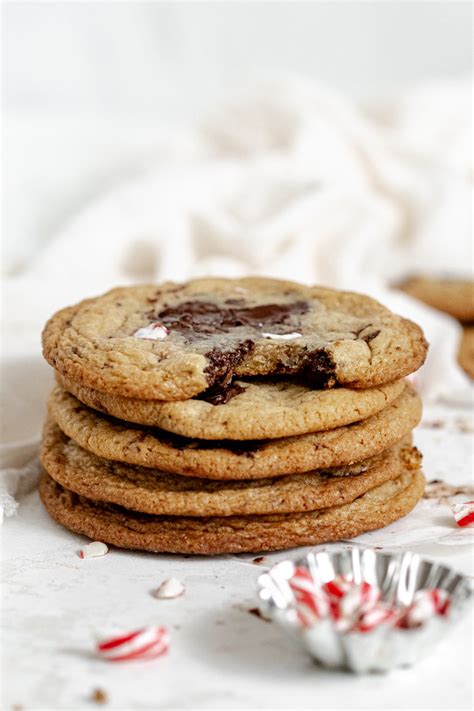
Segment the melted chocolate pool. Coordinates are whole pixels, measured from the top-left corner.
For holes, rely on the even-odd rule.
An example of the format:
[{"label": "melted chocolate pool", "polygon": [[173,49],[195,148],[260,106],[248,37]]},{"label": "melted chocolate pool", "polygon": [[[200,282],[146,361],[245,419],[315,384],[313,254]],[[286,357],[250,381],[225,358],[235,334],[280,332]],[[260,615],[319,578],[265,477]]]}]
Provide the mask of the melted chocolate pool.
[{"label": "melted chocolate pool", "polygon": [[258,329],[287,323],[291,316],[301,316],[309,310],[309,304],[305,301],[297,301],[286,304],[265,304],[251,307],[235,306],[229,306],[229,301],[224,307],[212,302],[200,301],[189,301],[165,308],[158,313],[149,315],[153,320],[157,320],[164,324],[167,328],[181,332],[193,332],[197,334],[210,335],[218,333],[227,333],[238,327],[249,327],[253,329]]}]

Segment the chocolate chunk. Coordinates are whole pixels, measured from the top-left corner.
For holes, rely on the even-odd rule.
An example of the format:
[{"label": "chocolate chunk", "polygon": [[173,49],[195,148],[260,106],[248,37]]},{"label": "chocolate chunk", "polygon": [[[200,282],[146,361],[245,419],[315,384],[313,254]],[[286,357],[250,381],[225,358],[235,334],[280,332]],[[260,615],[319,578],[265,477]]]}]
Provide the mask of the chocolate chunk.
[{"label": "chocolate chunk", "polygon": [[366,342],[367,344],[375,338],[380,334],[380,329],[372,331],[373,332],[365,335],[362,335],[363,332],[372,326],[372,323],[370,323],[365,325],[361,328],[356,331],[352,331],[356,339],[362,340]]},{"label": "chocolate chunk", "polygon": [[224,303],[227,305],[236,306],[244,306],[245,304],[245,299],[241,298],[228,298],[230,299],[226,299]]},{"label": "chocolate chunk", "polygon": [[337,380],[335,376],[335,365],[331,356],[324,348],[322,348],[312,351],[307,350],[303,357],[301,362],[297,365],[289,365],[282,361],[275,365],[275,371],[280,375],[287,375],[298,376],[302,382],[317,389],[328,389],[337,384]]},{"label": "chocolate chunk", "polygon": [[330,354],[323,349],[319,349],[310,352],[306,355],[304,365],[301,372],[303,377],[308,384],[315,388],[322,389],[327,389],[333,387],[337,381],[335,375],[335,364]]},{"label": "chocolate chunk", "polygon": [[380,334],[380,330],[377,330],[373,332],[362,337],[362,341],[363,339],[367,344],[375,338]]},{"label": "chocolate chunk", "polygon": [[221,387],[225,386],[230,382],[235,368],[254,347],[254,342],[249,339],[239,344],[235,349],[226,351],[216,348],[205,354],[210,363],[204,370],[210,387],[218,386]]},{"label": "chocolate chunk", "polygon": [[229,383],[227,386],[214,388],[206,390],[205,392],[198,396],[198,398],[207,402],[213,405],[218,405],[225,404],[235,396],[245,391],[245,389],[237,383]]},{"label": "chocolate chunk", "polygon": [[161,310],[158,314],[152,313],[148,314],[149,320],[157,320],[171,330],[182,332],[193,332],[198,334],[207,335],[218,333],[226,333],[238,327],[249,327],[253,329],[283,324],[287,323],[291,316],[301,316],[309,310],[309,304],[305,301],[297,301],[286,304],[266,304],[250,307],[240,307],[240,302],[229,308],[229,299],[226,306],[220,306],[216,303],[201,301],[188,301]]}]

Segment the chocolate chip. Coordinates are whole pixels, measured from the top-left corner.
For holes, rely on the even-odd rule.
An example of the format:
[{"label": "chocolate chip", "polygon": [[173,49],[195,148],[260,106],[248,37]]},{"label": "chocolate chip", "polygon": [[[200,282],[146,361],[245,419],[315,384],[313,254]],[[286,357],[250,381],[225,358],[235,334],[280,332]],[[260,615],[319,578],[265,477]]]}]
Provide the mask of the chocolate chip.
[{"label": "chocolate chip", "polygon": [[303,353],[303,357],[298,364],[289,364],[281,360],[276,362],[274,372],[279,375],[286,375],[297,376],[301,383],[308,385],[317,389],[326,389],[331,388],[338,383],[335,374],[335,365],[331,356],[324,348],[320,348],[313,351],[307,350]]},{"label": "chocolate chip", "polygon": [[258,608],[254,607],[256,608],[252,608],[248,609],[248,612],[253,615],[261,619],[266,622],[269,622],[269,620],[265,619]]},{"label": "chocolate chip", "polygon": [[370,323],[365,325],[361,328],[356,331],[352,331],[352,332],[356,339],[362,340],[366,342],[367,344],[375,338],[380,334],[380,329],[374,331],[365,335],[362,335],[364,331],[365,331],[373,325]]},{"label": "chocolate chip", "polygon": [[361,337],[361,340],[364,340],[367,344],[375,338],[380,334],[380,330],[376,330],[376,331]]},{"label": "chocolate chip", "polygon": [[138,444],[144,442],[147,436],[147,432],[145,431],[139,431],[128,443],[128,447],[134,444]]},{"label": "chocolate chip", "polygon": [[218,405],[225,404],[231,400],[234,397],[244,392],[245,388],[236,383],[230,383],[223,387],[219,387],[206,390],[205,392],[198,396],[198,398],[207,402],[213,405]]},{"label": "chocolate chip", "polygon": [[244,306],[245,304],[245,300],[241,298],[228,298],[230,299],[226,299],[224,303],[228,305],[235,306]]},{"label": "chocolate chip", "polygon": [[327,389],[333,387],[337,381],[335,375],[335,364],[330,354],[322,348],[317,350],[308,352],[305,357],[301,373],[304,379],[313,387],[320,389]]},{"label": "chocolate chip", "polygon": [[224,387],[230,382],[236,366],[242,361],[247,354],[253,350],[255,343],[249,339],[240,343],[235,349],[226,351],[216,348],[205,354],[211,364],[204,369],[210,388],[215,386]]},{"label": "chocolate chip", "polygon": [[249,458],[254,458],[255,454],[259,447],[261,441],[257,444],[253,444],[249,441],[226,441],[223,447],[233,454],[239,456],[243,456]]}]

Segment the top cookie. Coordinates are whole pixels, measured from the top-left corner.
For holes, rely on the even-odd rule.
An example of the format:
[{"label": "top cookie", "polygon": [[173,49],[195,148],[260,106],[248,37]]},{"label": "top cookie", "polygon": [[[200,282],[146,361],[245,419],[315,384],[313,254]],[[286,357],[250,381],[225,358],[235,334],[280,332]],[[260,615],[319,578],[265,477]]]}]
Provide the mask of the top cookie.
[{"label": "top cookie", "polygon": [[210,388],[216,391],[228,384],[234,375],[245,376],[277,374],[298,375],[315,388],[328,388],[339,384],[357,388],[373,387],[402,377],[416,370],[424,361],[427,345],[418,326],[392,313],[374,300],[362,295],[265,278],[201,279],[181,284],[171,283],[115,289],[102,296],[85,301],[56,313],[47,324],[43,334],[43,353],[51,365],[72,380],[100,391],[140,398],[170,401],[190,398]]}]

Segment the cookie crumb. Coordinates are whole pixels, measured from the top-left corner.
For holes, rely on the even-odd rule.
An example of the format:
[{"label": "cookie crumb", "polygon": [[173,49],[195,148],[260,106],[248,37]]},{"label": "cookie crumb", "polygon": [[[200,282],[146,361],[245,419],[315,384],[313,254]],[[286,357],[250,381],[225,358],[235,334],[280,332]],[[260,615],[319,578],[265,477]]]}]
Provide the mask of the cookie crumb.
[{"label": "cookie crumb", "polygon": [[253,615],[266,622],[267,622],[271,621],[269,620],[264,617],[259,609],[260,608],[255,607],[253,608],[248,609],[248,612]]},{"label": "cookie crumb", "polygon": [[253,563],[257,565],[262,563],[266,558],[265,556],[260,556],[253,559],[252,562]]},{"label": "cookie crumb", "polygon": [[96,688],[92,693],[91,699],[94,703],[101,704],[103,705],[108,703],[108,696],[106,692],[104,690],[100,688]]},{"label": "cookie crumb", "polygon": [[440,504],[450,504],[455,496],[461,496],[470,497],[474,496],[474,487],[469,485],[452,485],[438,479],[434,479],[427,482],[423,496],[423,499],[428,500],[436,500]]},{"label": "cookie crumb", "polygon": [[421,465],[422,461],[422,455],[420,451],[415,447],[407,447],[401,449],[400,454],[401,459],[404,466],[407,470],[411,471],[419,469]]},{"label": "cookie crumb", "polygon": [[474,430],[471,423],[467,419],[463,418],[457,418],[455,422],[456,427],[458,431],[459,432],[465,434],[473,434]]},{"label": "cookie crumb", "polygon": [[421,425],[423,428],[432,429],[439,429],[444,427],[445,423],[441,420],[434,420],[432,421],[423,421]]}]

